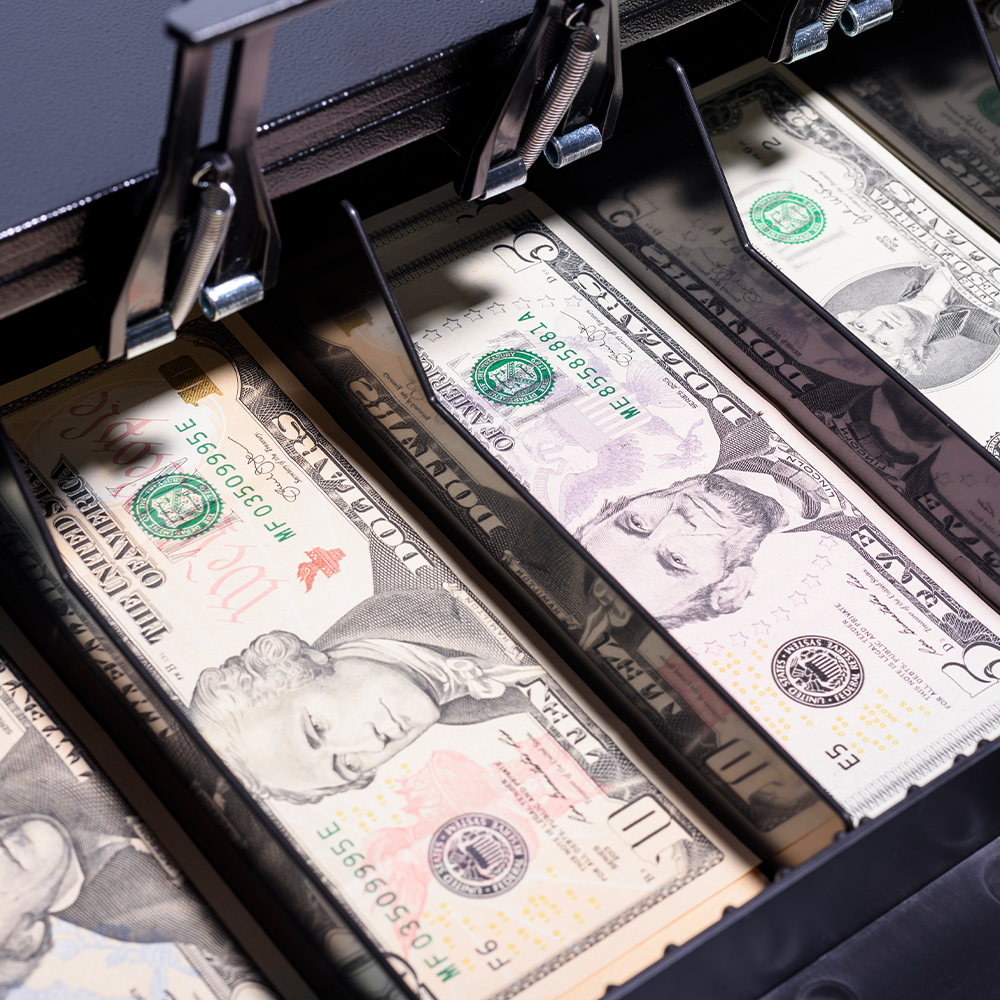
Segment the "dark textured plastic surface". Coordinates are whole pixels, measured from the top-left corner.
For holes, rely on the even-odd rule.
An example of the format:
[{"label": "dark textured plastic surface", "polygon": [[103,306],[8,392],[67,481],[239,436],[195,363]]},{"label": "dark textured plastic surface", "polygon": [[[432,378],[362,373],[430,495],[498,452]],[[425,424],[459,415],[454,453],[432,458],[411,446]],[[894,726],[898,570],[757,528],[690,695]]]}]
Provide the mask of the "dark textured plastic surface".
[{"label": "dark textured plastic surface", "polygon": [[[4,123],[4,140],[0,148],[0,231],[155,168],[165,122],[174,48],[162,25],[175,0],[106,0],[98,5],[55,0],[42,11],[33,4],[5,4],[0,51],[0,115]],[[530,14],[533,0],[431,0],[342,0],[279,26],[261,119],[270,122],[482,33]],[[217,105],[221,96],[222,74],[217,74],[215,97],[208,106]]]},{"label": "dark textured plastic surface", "polygon": [[[997,837],[1000,819],[995,783],[1000,777],[1000,747],[994,746],[967,760],[881,817],[841,837],[839,841],[681,948],[671,952],[605,1000],[756,1000],[767,993],[767,1000],[941,1000],[952,996],[978,1000],[991,1000],[1000,993],[996,986],[948,993],[924,992],[924,986],[949,980],[964,988],[967,967],[985,946],[997,951],[987,931],[975,942],[970,935],[963,966],[938,952],[938,941],[925,926],[912,926],[911,954],[923,954],[926,975],[889,956],[877,943],[866,944],[861,931],[879,917],[914,896],[916,913],[923,906],[915,894]],[[852,939],[862,943],[841,968],[856,968],[859,975],[879,974],[880,988],[851,993],[808,992],[823,976],[806,977],[828,960],[819,958],[843,941],[848,949]],[[884,975],[879,970],[893,962]]]},{"label": "dark textured plastic surface", "polygon": [[[154,169],[164,126],[174,47],[163,28],[164,17],[177,0],[109,0],[97,7],[56,0],[42,14],[34,4],[7,4],[0,53],[0,106],[4,123],[4,141],[0,149],[0,232]],[[341,0],[279,27],[261,120],[278,129],[298,112],[399,69],[419,73],[417,62],[505,25],[512,33],[533,8],[532,0]],[[727,3],[716,0],[668,0],[647,4],[623,3],[623,28],[628,27],[626,42],[635,42]],[[273,148],[261,160],[271,164],[292,150]],[[214,74],[216,100],[208,99],[211,108],[221,96],[221,72]]]},{"label": "dark textured plastic surface", "polygon": [[901,996],[909,1000],[984,1000],[1000,995],[1000,953],[995,936],[1000,918],[1000,838],[992,842],[770,993],[762,1000],[883,1000]]},{"label": "dark textured plastic surface", "polygon": [[[57,0],[41,16],[34,5],[6,5],[0,42],[0,117],[5,127],[0,152],[0,318],[93,279],[100,268],[106,239],[114,239],[140,209],[165,125],[173,47],[163,28],[163,19],[176,0],[106,0],[99,9]],[[277,198],[450,126],[460,145],[469,120],[470,141],[485,115],[492,88],[531,9],[531,0],[343,0],[279,26],[263,108],[257,148],[269,196]],[[729,4],[734,0],[621,0],[622,44],[629,46]],[[205,142],[214,137],[223,87],[225,49],[215,57],[202,134]]]}]

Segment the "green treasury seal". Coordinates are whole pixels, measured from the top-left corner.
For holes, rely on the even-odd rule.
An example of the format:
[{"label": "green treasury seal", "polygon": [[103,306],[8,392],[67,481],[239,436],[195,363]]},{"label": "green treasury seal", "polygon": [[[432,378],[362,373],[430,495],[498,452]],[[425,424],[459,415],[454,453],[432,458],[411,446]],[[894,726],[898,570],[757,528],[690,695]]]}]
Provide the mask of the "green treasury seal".
[{"label": "green treasury seal", "polygon": [[816,202],[805,196],[789,191],[781,191],[767,194],[757,199],[750,209],[750,219],[754,227],[765,236],[776,241],[793,244],[807,242],[817,237],[824,230],[826,221],[824,212]]},{"label": "green treasury seal", "polygon": [[1000,125],[1000,92],[995,85],[991,84],[978,95],[976,99],[977,108],[982,116],[994,124]]},{"label": "green treasury seal", "polygon": [[501,349],[482,356],[472,365],[471,380],[476,390],[484,397],[494,402],[512,406],[519,406],[538,402],[550,393],[555,379],[554,370],[545,359],[529,351],[518,349]]},{"label": "green treasury seal", "polygon": [[208,530],[219,520],[222,512],[222,500],[214,488],[200,476],[189,474],[168,474],[154,479],[139,490],[132,501],[131,512],[138,525],[150,536],[167,539],[189,538]]}]

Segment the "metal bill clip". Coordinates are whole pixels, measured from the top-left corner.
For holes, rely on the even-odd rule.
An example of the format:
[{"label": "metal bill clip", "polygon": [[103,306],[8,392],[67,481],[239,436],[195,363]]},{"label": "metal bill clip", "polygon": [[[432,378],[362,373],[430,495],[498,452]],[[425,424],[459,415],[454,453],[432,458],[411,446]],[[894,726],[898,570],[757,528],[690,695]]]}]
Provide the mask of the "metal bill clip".
[{"label": "metal bill clip", "polygon": [[829,34],[838,24],[847,36],[852,37],[891,20],[894,11],[893,0],[826,0],[818,5],[812,0],[801,0],[788,8],[788,16],[778,33],[770,58],[774,61],[792,63],[826,50],[829,40]]},{"label": "metal bill clip", "polygon": [[613,132],[622,94],[618,0],[538,0],[513,57],[513,73],[506,79],[493,113],[468,158],[465,173],[456,186],[460,195],[469,200],[488,198],[525,183],[528,169],[542,156],[557,169],[598,150]]},{"label": "metal bill clip", "polygon": [[[272,209],[264,187],[254,146],[276,24],[317,4],[317,0],[192,0],[169,12],[165,26],[177,45],[167,124],[150,209],[142,235],[116,299],[102,351],[106,359],[133,357],[171,341],[197,300],[208,318],[214,321],[261,300],[276,278],[280,245]],[[209,149],[199,150],[198,144],[213,48],[222,42],[232,42],[226,91],[217,140]]]}]

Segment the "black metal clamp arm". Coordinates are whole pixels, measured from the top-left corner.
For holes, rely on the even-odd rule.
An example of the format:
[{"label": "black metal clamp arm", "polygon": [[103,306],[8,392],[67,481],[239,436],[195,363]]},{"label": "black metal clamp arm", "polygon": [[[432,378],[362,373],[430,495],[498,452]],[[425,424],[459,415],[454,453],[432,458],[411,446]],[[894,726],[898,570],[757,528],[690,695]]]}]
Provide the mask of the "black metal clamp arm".
[{"label": "black metal clamp arm", "polygon": [[512,61],[514,68],[495,109],[468,158],[465,173],[456,186],[460,195],[469,200],[487,198],[525,183],[528,169],[542,154],[557,169],[599,149],[614,129],[622,94],[618,0],[538,0]]},{"label": "black metal clamp arm", "polygon": [[[132,357],[170,341],[197,300],[209,319],[218,319],[258,301],[275,281],[280,244],[274,217],[262,180],[254,145],[276,23],[325,2],[318,0],[192,0],[169,13],[165,27],[178,43],[165,137],[162,146],[152,210],[115,306],[102,352],[106,358]],[[227,87],[217,143],[208,150],[199,150],[198,142],[213,47],[232,40]],[[189,224],[186,240],[179,244],[178,235]]]}]

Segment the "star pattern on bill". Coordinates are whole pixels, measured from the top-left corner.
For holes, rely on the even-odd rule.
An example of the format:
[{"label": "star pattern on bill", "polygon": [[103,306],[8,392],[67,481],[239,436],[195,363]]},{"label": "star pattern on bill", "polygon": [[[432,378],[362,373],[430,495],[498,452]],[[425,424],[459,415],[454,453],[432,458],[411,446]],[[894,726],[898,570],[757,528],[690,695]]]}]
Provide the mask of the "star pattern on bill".
[{"label": "star pattern on bill", "polygon": [[976,486],[978,482],[977,478],[973,474],[969,473],[970,474],[963,474],[961,477],[961,481],[963,485],[970,486]]},{"label": "star pattern on bill", "polygon": [[550,308],[555,305],[555,300],[550,296],[544,296],[537,300],[539,305],[546,308]]},{"label": "star pattern on bill", "polygon": [[825,534],[820,538],[819,545],[821,548],[832,549],[837,546],[837,539],[830,535]]},{"label": "star pattern on bill", "polygon": [[491,305],[492,306],[487,307],[495,316],[502,313],[505,313],[505,309],[504,305],[496,301]]},{"label": "star pattern on bill", "polygon": [[482,319],[482,312],[477,309],[471,309],[464,314],[464,318],[467,318],[471,324]]},{"label": "star pattern on bill", "polygon": [[704,645],[704,653],[711,656],[717,656],[723,651],[724,647],[718,640],[714,640]]},{"label": "star pattern on bill", "polygon": [[818,555],[810,562],[820,570],[828,568],[832,565],[831,559],[824,555]]},{"label": "star pattern on bill", "polygon": [[730,645],[737,646],[735,645],[744,646],[749,642],[749,637],[742,632],[737,632],[729,636]]},{"label": "star pattern on bill", "polygon": [[567,308],[578,308],[582,306],[582,301],[579,296],[573,295],[566,298],[564,301]]},{"label": "star pattern on bill", "polygon": [[770,632],[771,625],[762,618],[760,621],[753,623],[752,627],[754,628],[756,636],[766,635]]},{"label": "star pattern on bill", "polygon": [[513,300],[511,304],[513,308],[514,307],[519,309],[527,307],[530,301],[523,297],[516,300]]},{"label": "star pattern on bill", "polygon": [[805,594],[799,591],[795,591],[789,597],[794,606],[799,606],[807,604],[807,598]]},{"label": "star pattern on bill", "polygon": [[442,335],[436,329],[425,329],[422,339],[429,340],[435,342],[440,339]]},{"label": "star pattern on bill", "polygon": [[821,581],[817,575],[813,574],[807,574],[805,578],[800,582],[808,589],[813,589],[821,585]]},{"label": "star pattern on bill", "polygon": [[953,478],[952,473],[948,472],[932,472],[932,477],[937,485],[949,485]]},{"label": "star pattern on bill", "polygon": [[790,617],[790,613],[780,606],[778,608],[770,612],[772,618],[774,618],[775,622],[788,621]]},{"label": "star pattern on bill", "polygon": [[461,325],[457,319],[446,318],[446,320],[442,323],[442,327],[450,331],[460,329]]}]

